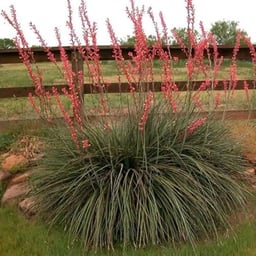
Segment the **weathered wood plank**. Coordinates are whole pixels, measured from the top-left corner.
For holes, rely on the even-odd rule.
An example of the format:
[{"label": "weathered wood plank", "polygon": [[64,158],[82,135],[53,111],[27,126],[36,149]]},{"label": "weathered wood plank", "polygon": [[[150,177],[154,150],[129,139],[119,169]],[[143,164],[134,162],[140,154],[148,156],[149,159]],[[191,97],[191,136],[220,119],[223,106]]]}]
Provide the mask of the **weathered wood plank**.
[{"label": "weathered wood plank", "polygon": [[[13,63],[20,63],[21,61],[19,57],[18,50],[16,49],[0,49],[0,64]],[[112,46],[98,46],[100,56],[101,56],[100,60],[109,60],[113,59],[113,53]],[[166,46],[162,49],[168,50],[171,55],[179,58],[180,59],[186,59],[186,55],[179,46],[172,46],[166,47]],[[47,56],[42,48],[32,48],[33,54],[34,52],[34,57],[36,62],[42,62],[49,61]],[[219,56],[223,56],[223,57],[228,59],[232,58],[233,52],[233,46],[225,46],[219,45],[218,50]],[[241,46],[237,54],[237,59],[244,59],[251,60],[250,49],[246,46]],[[134,48],[131,46],[121,46],[124,59],[130,59],[129,53],[134,51]],[[55,56],[57,60],[60,60],[60,52],[58,47],[50,47],[51,51]],[[74,50],[72,47],[66,46],[64,48],[71,60],[71,55]],[[212,49],[210,46],[209,51],[212,55]],[[207,57],[206,54],[205,50],[205,57]],[[256,50],[256,45],[254,47]]]},{"label": "weathered wood plank", "polygon": [[[35,90],[33,86],[28,86],[24,87],[16,87],[4,88],[0,88],[0,98],[26,97],[31,93],[35,96]],[[119,92],[125,93],[130,91],[128,83],[111,83],[105,90],[106,92],[111,93],[121,93]],[[85,83],[83,93],[86,94],[96,93],[99,92],[97,88],[93,87],[91,84]],[[145,90],[151,90],[155,92],[161,91],[162,83],[160,82],[154,82],[154,84],[150,84]],[[187,81],[177,81],[176,84],[180,91],[187,91]],[[192,81],[190,85],[191,90],[197,90],[203,81]],[[235,90],[244,90],[244,80],[238,80]],[[61,95],[63,88],[69,88],[64,83],[60,85],[54,85],[54,87],[58,89]],[[248,85],[249,85],[248,89],[255,89],[255,80],[247,80]],[[224,90],[223,85],[220,81],[219,85],[214,88],[214,90]],[[45,91],[51,91],[53,86],[45,86]]]}]

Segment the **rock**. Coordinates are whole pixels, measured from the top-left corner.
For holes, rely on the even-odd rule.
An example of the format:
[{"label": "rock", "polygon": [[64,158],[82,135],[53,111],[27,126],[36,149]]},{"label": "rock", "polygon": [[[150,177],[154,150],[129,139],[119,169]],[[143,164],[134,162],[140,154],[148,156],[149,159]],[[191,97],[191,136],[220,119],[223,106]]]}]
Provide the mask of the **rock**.
[{"label": "rock", "polygon": [[245,169],[244,175],[245,173],[245,180],[247,180],[249,186],[254,190],[256,190],[256,168],[250,168],[246,170]]},{"label": "rock", "polygon": [[2,166],[2,170],[7,171],[11,173],[16,173],[16,172],[21,170],[28,165],[28,161],[24,156],[20,154],[18,155],[13,154],[8,156],[2,161],[1,168]]},{"label": "rock", "polygon": [[4,204],[8,204],[11,201],[19,198],[26,195],[29,191],[29,187],[27,182],[22,182],[24,183],[20,183],[9,186],[7,188],[3,195],[1,202],[4,206]]},{"label": "rock", "polygon": [[8,151],[7,153],[3,153],[0,157],[0,159],[4,159],[8,157],[9,155]]},{"label": "rock", "polygon": [[19,206],[20,211],[28,218],[30,218],[36,214],[36,212],[34,208],[33,210],[33,205],[34,201],[32,197],[27,197],[29,198],[26,198],[20,202],[18,206]]},{"label": "rock", "polygon": [[245,155],[246,158],[249,162],[250,163],[254,165],[256,164],[256,154],[253,152],[247,152]]},{"label": "rock", "polygon": [[254,168],[249,168],[251,169],[247,169],[245,172],[246,175],[250,175],[251,176],[256,175],[256,169]]},{"label": "rock", "polygon": [[0,171],[0,182],[3,181],[4,181],[11,177],[12,175],[10,172],[6,171]]},{"label": "rock", "polygon": [[10,186],[20,183],[22,183],[28,181],[28,179],[30,175],[33,172],[31,171],[26,171],[26,172],[19,174],[16,175],[12,178],[10,180],[8,184]]}]

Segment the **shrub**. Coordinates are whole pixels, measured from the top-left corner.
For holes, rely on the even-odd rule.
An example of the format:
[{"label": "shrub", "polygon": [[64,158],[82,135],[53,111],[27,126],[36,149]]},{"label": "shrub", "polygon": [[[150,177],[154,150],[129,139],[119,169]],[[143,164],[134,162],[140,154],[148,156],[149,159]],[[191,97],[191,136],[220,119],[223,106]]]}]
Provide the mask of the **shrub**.
[{"label": "shrub", "polygon": [[41,214],[51,223],[63,225],[68,232],[78,237],[87,248],[112,247],[116,244],[121,242],[124,246],[133,245],[137,247],[168,242],[188,241],[193,242],[202,236],[217,235],[217,230],[220,224],[228,224],[226,217],[231,213],[242,208],[245,203],[244,191],[237,179],[246,165],[240,154],[238,145],[229,138],[229,133],[220,122],[205,121],[190,134],[187,129],[192,120],[201,120],[187,112],[183,116],[167,113],[159,116],[159,107],[155,106],[150,109],[144,132],[139,130],[137,116],[131,112],[126,117],[115,121],[110,129],[102,129],[100,124],[96,123],[92,125],[85,123],[83,133],[79,135],[90,139],[91,146],[80,153],[68,134],[64,135],[64,131],[48,143],[47,154],[40,165],[40,169],[33,178],[32,182],[36,199],[36,206]]}]

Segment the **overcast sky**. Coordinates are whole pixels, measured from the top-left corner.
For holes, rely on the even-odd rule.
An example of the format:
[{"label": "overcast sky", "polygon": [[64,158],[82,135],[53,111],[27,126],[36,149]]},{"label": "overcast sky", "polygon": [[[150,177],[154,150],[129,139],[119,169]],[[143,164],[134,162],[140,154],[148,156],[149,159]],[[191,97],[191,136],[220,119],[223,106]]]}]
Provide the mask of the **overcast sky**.
[{"label": "overcast sky", "polygon": [[[54,31],[54,27],[58,27],[61,32],[63,45],[69,45],[68,35],[68,31],[65,26],[67,18],[67,9],[66,0],[1,0],[0,5],[0,10],[9,11],[9,6],[13,4],[17,12],[17,16],[19,21],[28,41],[32,45],[38,45],[36,38],[30,30],[28,25],[30,21],[36,24],[49,46],[57,46]],[[239,22],[239,27],[245,30],[251,38],[253,42],[256,42],[255,7],[255,0],[245,0],[241,1],[227,0],[216,0],[212,1],[202,0],[194,0],[193,3],[195,7],[196,17],[195,25],[202,21],[207,31],[215,21],[224,20],[233,20]],[[96,22],[98,26],[98,45],[106,45],[110,44],[105,21],[109,18],[118,38],[124,38],[128,35],[132,35],[132,23],[127,17],[125,10],[126,6],[130,6],[130,0],[85,0],[90,20]],[[186,9],[184,0],[134,0],[137,6],[145,5],[146,9],[151,6],[157,18],[159,11],[163,12],[167,26],[170,30],[174,27],[186,27]],[[13,30],[7,22],[0,15],[0,38],[12,38],[16,35]],[[147,34],[154,34],[152,24],[149,20],[145,18],[145,25],[144,29]],[[78,17],[78,5],[81,0],[71,0],[73,8],[74,15]],[[77,27],[79,31],[79,25],[77,22]]]}]

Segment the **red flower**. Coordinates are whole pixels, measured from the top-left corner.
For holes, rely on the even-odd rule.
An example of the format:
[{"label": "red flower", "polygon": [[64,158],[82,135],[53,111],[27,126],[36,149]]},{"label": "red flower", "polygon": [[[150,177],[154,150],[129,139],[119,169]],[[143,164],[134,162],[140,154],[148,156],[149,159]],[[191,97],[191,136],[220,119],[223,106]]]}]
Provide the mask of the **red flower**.
[{"label": "red flower", "polygon": [[90,147],[91,146],[88,140],[89,139],[84,139],[86,140],[82,140],[82,148],[86,149]]},{"label": "red flower", "polygon": [[200,118],[194,121],[188,126],[186,130],[187,130],[187,135],[189,135],[193,134],[195,130],[196,130],[206,122],[207,118],[205,116],[204,118]]}]

